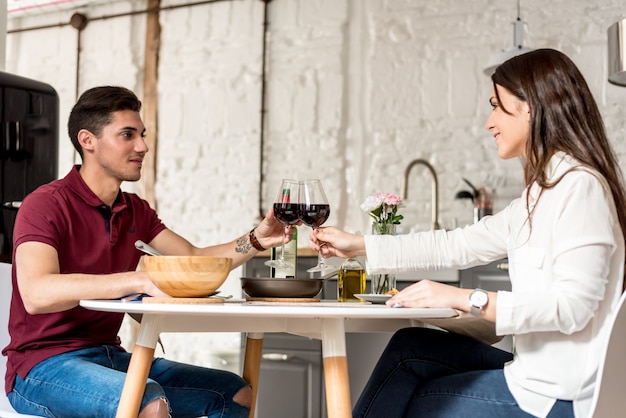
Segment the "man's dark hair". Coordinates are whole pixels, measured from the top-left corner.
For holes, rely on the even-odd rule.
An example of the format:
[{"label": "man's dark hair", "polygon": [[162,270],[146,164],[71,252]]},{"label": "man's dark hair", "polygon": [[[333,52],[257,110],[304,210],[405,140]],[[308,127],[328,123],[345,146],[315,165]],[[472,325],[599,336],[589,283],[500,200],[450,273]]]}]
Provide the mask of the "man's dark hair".
[{"label": "man's dark hair", "polygon": [[111,122],[113,112],[128,110],[139,112],[141,108],[141,102],[132,91],[123,87],[111,86],[103,86],[89,89],[82,94],[70,113],[68,121],[68,132],[73,145],[83,159],[83,151],[78,139],[78,132],[83,129],[90,131],[98,138],[101,134],[103,127]]}]

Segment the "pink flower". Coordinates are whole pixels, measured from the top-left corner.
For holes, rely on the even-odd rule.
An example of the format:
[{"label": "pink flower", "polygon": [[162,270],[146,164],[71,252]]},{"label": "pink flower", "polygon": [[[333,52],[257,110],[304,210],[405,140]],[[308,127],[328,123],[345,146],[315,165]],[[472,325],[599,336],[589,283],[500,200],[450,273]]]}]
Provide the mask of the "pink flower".
[{"label": "pink flower", "polygon": [[392,206],[399,206],[403,203],[402,202],[399,196],[391,194],[386,194],[383,201],[384,204]]},{"label": "pink flower", "polygon": [[363,211],[368,212],[373,219],[375,224],[399,224],[403,217],[402,215],[397,214],[398,207],[402,206],[402,201],[398,195],[390,194],[388,193],[376,192],[367,197],[367,199],[362,203],[361,208]]}]

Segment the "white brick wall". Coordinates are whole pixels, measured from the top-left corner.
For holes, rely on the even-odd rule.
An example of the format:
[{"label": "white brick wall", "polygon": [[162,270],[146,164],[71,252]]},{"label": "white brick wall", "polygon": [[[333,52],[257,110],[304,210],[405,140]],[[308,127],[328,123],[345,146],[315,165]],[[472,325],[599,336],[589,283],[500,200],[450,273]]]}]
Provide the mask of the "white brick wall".
[{"label": "white brick wall", "polygon": [[[274,0],[270,3],[267,61],[267,109],[264,168],[263,209],[267,209],[281,178],[322,178],[333,210],[329,222],[352,230],[368,230],[368,217],[358,209],[362,200],[373,191],[400,192],[403,170],[413,158],[426,158],[439,174],[440,221],[445,226],[472,222],[470,203],[453,199],[455,192],[465,187],[461,177],[494,189],[497,211],[522,191],[522,174],[519,161],[499,161],[492,139],[483,126],[489,112],[490,80],[481,72],[492,53],[511,47],[518,2],[479,0]],[[162,38],[159,74],[160,101],[157,198],[160,215],[170,227],[200,245],[230,240],[257,222],[261,49],[263,2],[258,0],[221,2],[161,12]],[[580,66],[596,96],[620,160],[626,165],[626,89],[607,84],[606,29],[626,14],[624,0],[556,0],[552,1],[528,0],[522,2],[522,18],[526,23],[525,46],[550,47],[564,51]],[[106,83],[125,85],[141,95],[145,15],[91,21],[83,31],[79,90]],[[74,102],[77,30],[66,26],[8,34],[6,71],[45,81],[55,87],[61,96],[61,122],[65,122]],[[411,175],[404,228],[427,227],[430,219],[430,178],[419,166]],[[73,11],[44,11],[35,15],[8,16],[8,30],[68,22]],[[228,334],[222,338],[189,336],[165,343],[169,353],[190,357],[183,348],[190,340],[220,350],[237,346],[237,339]],[[118,1],[79,9],[90,18],[144,9],[143,1]],[[65,174],[75,159],[63,125],[61,135],[60,176]],[[227,292],[238,292],[239,269],[229,277]],[[308,228],[301,228],[300,245],[308,245]],[[182,0],[164,0],[162,5],[179,4]],[[140,186],[124,185],[127,189],[141,192]]]}]

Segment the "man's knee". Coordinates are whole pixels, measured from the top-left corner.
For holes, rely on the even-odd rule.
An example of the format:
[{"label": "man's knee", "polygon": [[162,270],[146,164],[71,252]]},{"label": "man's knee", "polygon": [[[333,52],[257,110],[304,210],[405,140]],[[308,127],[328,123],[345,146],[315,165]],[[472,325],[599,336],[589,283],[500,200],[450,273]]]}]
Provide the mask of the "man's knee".
[{"label": "man's knee", "polygon": [[146,405],[137,418],[169,418],[169,405],[166,399],[160,398],[153,401]]},{"label": "man's knee", "polygon": [[242,406],[249,408],[251,408],[252,404],[252,397],[253,395],[251,386],[244,386],[241,390],[237,392],[233,398],[233,401]]}]

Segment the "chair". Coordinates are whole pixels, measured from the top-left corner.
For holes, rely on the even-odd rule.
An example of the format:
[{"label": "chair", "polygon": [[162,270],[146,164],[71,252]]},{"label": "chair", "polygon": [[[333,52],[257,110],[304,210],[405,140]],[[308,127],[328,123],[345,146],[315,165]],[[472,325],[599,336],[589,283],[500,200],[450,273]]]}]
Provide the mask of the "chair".
[{"label": "chair", "polygon": [[[12,291],[11,276],[11,264],[4,263],[0,263],[0,351],[9,343],[10,338],[8,332],[8,324],[10,303]],[[4,380],[6,369],[6,357],[0,354],[0,377],[1,381],[0,386],[1,389],[0,394],[0,418],[35,418],[34,416],[16,413],[10,404],[4,390]]]},{"label": "chair", "polygon": [[626,407],[626,400],[623,389],[626,382],[626,291],[621,297],[615,314],[612,319],[611,329],[607,348],[605,352],[601,353],[601,358],[592,405],[590,417],[595,418],[613,418],[617,416],[622,416]]}]

